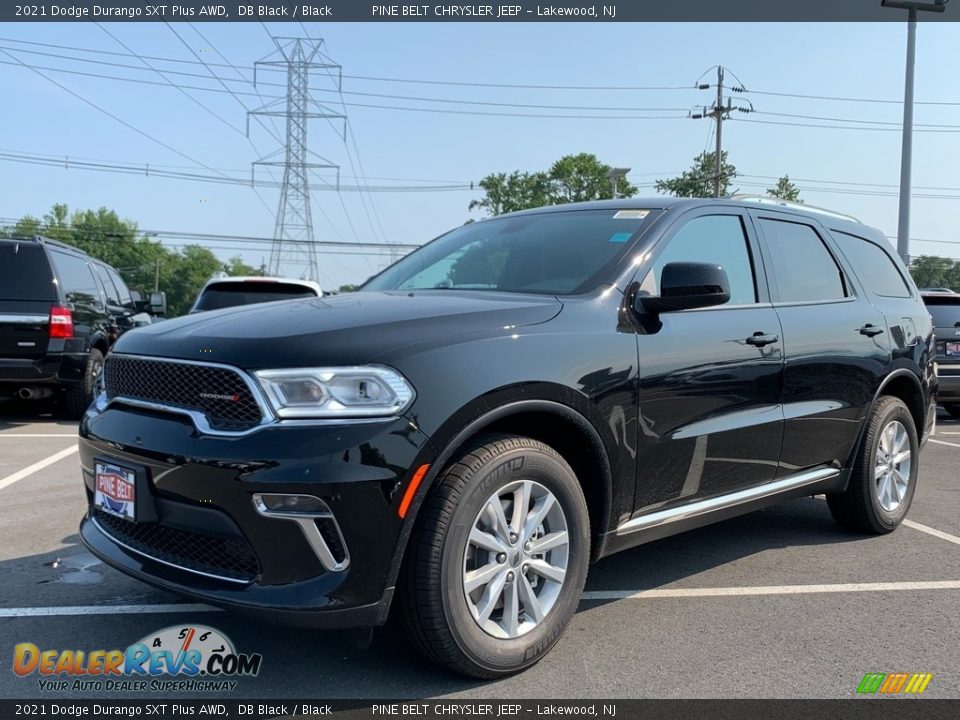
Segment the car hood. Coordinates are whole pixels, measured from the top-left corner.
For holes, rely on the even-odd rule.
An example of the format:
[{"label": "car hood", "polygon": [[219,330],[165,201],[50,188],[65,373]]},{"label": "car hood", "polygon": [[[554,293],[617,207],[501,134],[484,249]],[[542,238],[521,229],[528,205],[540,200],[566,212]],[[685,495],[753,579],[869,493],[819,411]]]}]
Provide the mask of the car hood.
[{"label": "car hood", "polygon": [[502,334],[513,328],[550,321],[563,307],[555,297],[479,291],[434,290],[428,291],[363,292],[328,297],[264,303],[190,315],[147,326],[122,335],[114,347],[114,352],[223,363],[249,369],[359,364],[375,360],[389,362],[390,356],[411,345],[433,344],[450,345],[459,339],[486,334]]}]

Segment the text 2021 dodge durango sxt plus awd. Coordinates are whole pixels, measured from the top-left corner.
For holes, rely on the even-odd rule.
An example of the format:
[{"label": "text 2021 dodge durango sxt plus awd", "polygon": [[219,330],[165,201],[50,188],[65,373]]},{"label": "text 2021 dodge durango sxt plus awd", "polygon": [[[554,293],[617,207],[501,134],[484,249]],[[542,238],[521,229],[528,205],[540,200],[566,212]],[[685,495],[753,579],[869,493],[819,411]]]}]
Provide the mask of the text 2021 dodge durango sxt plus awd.
[{"label": "text 2021 dodge durango sxt plus awd", "polygon": [[91,552],[131,576],[193,598],[289,623],[322,627],[379,626],[393,607],[416,646],[432,659],[462,673],[489,678],[523,669],[539,660],[557,642],[576,609],[591,559],[795,496],[826,493],[832,515],[845,527],[865,533],[889,533],[904,519],[916,489],[920,448],[936,413],[932,322],[913,283],[881,234],[843,215],[751,200],[654,199],[573,204],[506,215],[456,228],[389,267],[353,294],[221,310],[159,323],[122,336],[104,364],[103,390],[82,421],[80,447],[89,508],[80,530]]}]

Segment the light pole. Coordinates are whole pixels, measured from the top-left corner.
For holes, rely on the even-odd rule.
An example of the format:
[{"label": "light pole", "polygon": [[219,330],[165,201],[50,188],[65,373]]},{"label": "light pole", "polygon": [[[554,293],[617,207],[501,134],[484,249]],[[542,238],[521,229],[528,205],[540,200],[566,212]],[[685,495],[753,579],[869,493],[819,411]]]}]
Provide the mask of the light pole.
[{"label": "light pole", "polygon": [[631,171],[631,168],[619,168],[613,167],[607,172],[611,182],[612,199],[617,199],[618,197],[617,185],[620,178],[625,178],[627,174]]},{"label": "light pole", "polygon": [[926,11],[942,13],[948,0],[935,0],[933,4],[902,0],[881,0],[881,6],[908,10],[908,32],[903,115],[901,164],[899,195],[899,209],[897,239],[897,250],[905,265],[909,267],[910,259],[909,237],[913,120],[915,57],[917,11]]}]

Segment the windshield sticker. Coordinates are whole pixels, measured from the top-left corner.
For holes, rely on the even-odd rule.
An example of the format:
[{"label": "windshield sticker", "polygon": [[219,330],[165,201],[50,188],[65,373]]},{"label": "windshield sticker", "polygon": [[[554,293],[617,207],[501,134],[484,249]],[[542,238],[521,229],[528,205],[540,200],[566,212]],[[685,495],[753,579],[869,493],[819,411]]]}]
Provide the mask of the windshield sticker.
[{"label": "windshield sticker", "polygon": [[633,234],[629,232],[619,232],[614,234],[609,238],[609,242],[614,243],[626,243]]},{"label": "windshield sticker", "polygon": [[650,210],[620,210],[613,215],[614,219],[641,219],[646,218],[649,214]]}]

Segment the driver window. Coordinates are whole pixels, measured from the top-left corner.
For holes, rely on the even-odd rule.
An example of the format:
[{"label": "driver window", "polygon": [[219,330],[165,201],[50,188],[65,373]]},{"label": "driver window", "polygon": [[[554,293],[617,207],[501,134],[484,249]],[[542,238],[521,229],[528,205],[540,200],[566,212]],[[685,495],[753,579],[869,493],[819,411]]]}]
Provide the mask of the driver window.
[{"label": "driver window", "polygon": [[715,263],[725,269],[730,286],[730,299],[728,304],[755,304],[757,299],[754,277],[749,249],[741,218],[737,215],[714,215],[697,217],[689,221],[669,240],[669,244],[656,260],[650,271],[641,283],[641,291],[655,296],[659,294],[659,281],[663,267],[671,262],[688,262]]}]

